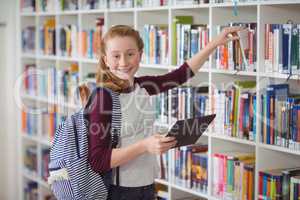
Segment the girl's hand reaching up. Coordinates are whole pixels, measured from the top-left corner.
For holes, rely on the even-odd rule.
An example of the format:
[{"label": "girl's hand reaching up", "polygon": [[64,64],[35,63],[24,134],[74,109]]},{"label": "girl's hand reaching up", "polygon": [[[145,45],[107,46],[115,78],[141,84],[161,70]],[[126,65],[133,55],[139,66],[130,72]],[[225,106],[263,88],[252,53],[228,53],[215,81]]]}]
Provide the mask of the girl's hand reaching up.
[{"label": "girl's hand reaching up", "polygon": [[228,27],[224,28],[220,34],[213,38],[211,42],[209,42],[205,48],[200,51],[195,55],[189,59],[188,58],[187,62],[191,69],[194,73],[197,73],[198,71],[207,60],[209,57],[218,46],[226,44],[230,41],[237,40],[239,39],[237,32],[242,30],[245,28],[241,27],[236,26],[232,27]]},{"label": "girl's hand reaching up", "polygon": [[220,34],[215,37],[212,41],[215,46],[224,45],[231,41],[238,40],[239,38],[237,34],[237,32],[243,30],[244,28],[245,27],[234,26],[232,27],[225,27]]}]

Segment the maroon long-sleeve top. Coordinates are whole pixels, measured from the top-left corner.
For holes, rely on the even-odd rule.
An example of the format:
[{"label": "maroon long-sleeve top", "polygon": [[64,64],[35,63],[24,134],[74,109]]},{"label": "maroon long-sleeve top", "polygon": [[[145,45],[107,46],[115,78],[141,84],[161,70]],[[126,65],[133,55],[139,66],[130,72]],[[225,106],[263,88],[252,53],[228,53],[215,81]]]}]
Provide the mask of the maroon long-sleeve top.
[{"label": "maroon long-sleeve top", "polygon": [[[99,89],[94,97],[93,97],[90,108],[92,108],[88,111],[89,129],[89,144],[88,155],[90,164],[93,170],[98,173],[102,173],[111,170],[111,156],[112,152],[111,139],[111,135],[110,131],[112,119],[112,98],[109,92],[103,89]],[[143,76],[135,78],[134,82],[138,84],[141,88],[145,88],[149,95],[154,95],[168,90],[178,86],[186,82],[190,78],[195,75],[186,62],[178,68],[166,74],[158,76]]]}]

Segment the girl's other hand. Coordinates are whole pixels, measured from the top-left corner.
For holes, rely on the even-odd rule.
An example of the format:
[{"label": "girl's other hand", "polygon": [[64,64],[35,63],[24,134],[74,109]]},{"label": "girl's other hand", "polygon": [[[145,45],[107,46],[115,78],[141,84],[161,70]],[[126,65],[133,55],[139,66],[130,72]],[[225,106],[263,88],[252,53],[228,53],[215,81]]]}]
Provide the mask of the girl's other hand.
[{"label": "girl's other hand", "polygon": [[147,152],[154,154],[159,154],[157,155],[164,153],[170,149],[171,148],[175,146],[177,142],[175,138],[173,137],[166,137],[162,135],[158,134],[156,134],[149,137],[144,140],[144,145],[146,149]]}]

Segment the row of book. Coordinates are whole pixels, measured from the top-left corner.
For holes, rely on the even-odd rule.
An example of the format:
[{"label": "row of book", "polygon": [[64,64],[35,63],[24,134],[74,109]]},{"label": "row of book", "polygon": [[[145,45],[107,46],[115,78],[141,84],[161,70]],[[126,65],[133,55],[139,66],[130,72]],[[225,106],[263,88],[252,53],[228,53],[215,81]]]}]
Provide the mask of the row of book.
[{"label": "row of book", "polygon": [[51,0],[21,0],[20,3],[21,11],[26,12],[36,12],[34,11],[41,12],[52,12],[57,11],[74,10],[78,10],[78,0],[59,0],[55,1]]},{"label": "row of book", "polygon": [[103,30],[104,22],[104,18],[100,17],[99,16],[96,20],[96,24],[95,28],[88,30],[84,30],[80,32],[79,33],[79,37],[78,39],[80,43],[81,41],[81,49],[79,50],[79,54],[81,57],[99,59],[99,52],[101,48],[101,40],[103,36]]},{"label": "row of book", "polygon": [[48,141],[52,141],[54,137],[55,131],[57,127],[62,121],[66,119],[68,112],[67,110],[59,106],[53,105],[49,105],[46,109],[42,108],[40,108],[37,113],[31,113],[28,111],[22,110],[21,118],[22,124],[22,132],[25,134],[32,136],[37,136],[38,130],[39,132],[38,127],[41,129],[42,137],[43,138]]},{"label": "row of book", "polygon": [[[59,47],[60,54],[61,56],[72,57],[78,57],[78,55],[85,58],[99,58],[99,53],[101,46],[101,41],[103,33],[104,19],[103,17],[98,17],[95,22],[95,28],[94,28],[87,30],[78,31],[78,27],[76,25],[72,24],[59,28],[59,38],[60,36]],[[81,45],[78,44],[80,43]]]},{"label": "row of book", "polygon": [[[211,0],[211,3],[233,3],[233,1],[231,0]],[[236,1],[237,3],[248,2],[256,2],[260,0],[233,0]]]},{"label": "row of book", "polygon": [[239,152],[226,152],[222,153],[215,153],[212,158],[213,164],[213,187],[212,191],[214,196],[221,199],[254,200],[254,188],[255,166],[255,155],[251,153]]},{"label": "row of book", "polygon": [[[257,51],[256,43],[257,37],[257,23],[230,23],[225,27],[232,26],[240,26],[244,27],[248,29],[248,34],[246,39],[246,43],[242,51],[239,40],[232,41],[224,45],[218,47],[215,54],[216,66],[217,69],[233,70],[242,71],[256,71]],[[216,30],[218,35],[225,26],[220,26],[217,26]],[[245,59],[243,56],[243,51],[244,51]]]},{"label": "row of book", "polygon": [[[237,152],[228,152],[224,153],[215,153],[213,156],[213,196],[222,199],[243,199],[254,200],[255,155],[251,153]],[[196,146],[182,147],[169,153],[172,158],[171,169],[171,180],[177,185],[195,190],[201,192],[207,192],[207,154],[205,148],[205,144],[201,146]]]},{"label": "row of book", "polygon": [[74,25],[68,25],[64,27],[59,28],[60,39],[59,44],[59,52],[60,56],[67,57],[71,57],[75,58],[79,56],[83,58],[95,59],[99,58],[99,55],[101,44],[103,24],[99,22],[96,28],[93,28],[88,30],[78,31],[78,27]]},{"label": "row of book", "polygon": [[255,141],[256,135],[256,81],[236,81],[230,86],[226,89],[213,89],[212,96],[212,109],[213,113],[217,113],[217,116],[214,122],[214,133],[224,135]]},{"label": "row of book", "polygon": [[169,1],[171,0],[136,0],[136,7],[152,7],[165,6],[169,5]]},{"label": "row of book", "polygon": [[262,102],[261,107],[262,112],[261,113],[261,142],[268,144],[276,145],[289,148],[295,150],[300,150],[300,99],[298,94],[291,93],[288,84],[271,84],[273,85],[268,85],[261,97]]},{"label": "row of book", "polygon": [[42,148],[41,157],[42,161],[41,166],[41,176],[44,181],[47,182],[49,176],[49,172],[48,167],[50,156],[50,149],[46,148],[44,148],[43,150]]},{"label": "row of book", "polygon": [[24,189],[24,194],[23,199],[26,200],[38,200],[38,186],[37,182],[31,181],[27,181],[25,185],[24,186],[23,191]]},{"label": "row of book", "polygon": [[37,69],[36,64],[28,64],[25,66],[23,83],[24,87],[24,91],[26,94],[33,95],[39,97],[47,98],[50,100],[54,100],[60,103],[65,103],[67,102],[71,104],[77,104],[79,101],[79,95],[77,90],[79,83],[79,79],[78,64],[73,62],[70,66],[63,69],[57,69],[56,67],[42,68]]},{"label": "row of book", "polygon": [[266,24],[265,27],[265,37],[264,35],[265,41],[265,72],[277,72],[287,74],[293,74],[300,75],[300,53],[299,55],[300,48],[300,24]]},{"label": "row of book", "polygon": [[[96,19],[95,28],[79,31],[77,26],[73,24],[63,26],[59,26],[58,30],[59,36],[59,43],[58,47],[60,56],[71,57],[77,57],[79,56],[87,58],[98,58],[103,32],[104,18],[100,17]],[[44,21],[44,25],[40,27],[39,32],[39,54],[43,55],[56,55],[55,42],[56,44],[55,27],[55,19],[48,19]],[[22,31],[22,48],[23,52],[30,53],[34,53],[35,47],[35,26],[27,26]]]},{"label": "row of book", "polygon": [[[133,8],[134,4],[138,7],[163,6],[170,5],[173,1],[175,5],[191,5],[209,3],[209,0],[173,0],[175,1],[165,0],[83,0],[81,4],[81,9],[86,10],[96,9],[113,8],[111,9],[120,8]],[[52,12],[59,11],[74,10],[78,10],[79,8],[78,0],[60,0],[56,1],[42,0],[21,0],[21,10],[24,12],[35,12],[33,11],[42,12]]]},{"label": "row of book", "polygon": [[[203,116],[209,114],[208,99],[208,89],[207,85],[202,87],[180,87],[172,89],[171,91],[159,94],[156,99],[156,116],[157,120],[163,123],[173,122],[180,119],[190,118]],[[169,109],[171,111],[171,115],[169,119]]]},{"label": "row of book", "polygon": [[[38,158],[37,147],[34,145],[26,145],[24,148],[24,166],[25,170],[29,172],[31,174],[38,174],[38,169],[37,156]],[[41,154],[41,178],[45,181],[47,181],[49,174],[48,166],[49,162],[49,158],[50,149],[46,148],[43,148]]]},{"label": "row of book", "polygon": [[134,6],[134,0],[112,0],[108,1],[108,8],[116,9],[125,8],[133,8]]},{"label": "row of book", "polygon": [[174,3],[176,5],[194,5],[201,4],[205,4],[209,3],[209,0],[175,0]]},{"label": "row of book", "polygon": [[206,46],[209,40],[209,31],[207,25],[199,24],[193,24],[193,16],[175,16],[172,20],[172,57],[171,61],[172,65],[177,65],[183,63],[187,59],[194,55]]},{"label": "row of book", "polygon": [[21,35],[22,47],[22,51],[28,53],[34,53],[36,47],[35,46],[35,35],[36,33],[35,26],[28,26],[23,29]]},{"label": "row of book", "polygon": [[260,171],[259,174],[259,186],[258,188],[259,198],[257,199],[262,200],[266,199],[275,200],[279,199],[282,200],[298,200],[300,197],[300,167],[295,167],[297,168],[275,169]]},{"label": "row of book", "polygon": [[[204,144],[196,144],[194,145],[177,148],[162,155],[160,155],[160,178],[166,180],[170,181],[177,185],[197,191],[207,193],[208,179],[207,169],[208,163],[208,156],[207,158],[208,145]],[[171,174],[168,173],[169,166]]]},{"label": "row of book", "polygon": [[24,169],[31,174],[38,174],[38,170],[37,155],[37,146],[33,145],[26,145],[25,147],[24,145],[23,159]]},{"label": "row of book", "polygon": [[144,43],[144,51],[143,55],[142,62],[146,64],[168,64],[168,50],[169,52],[168,43],[168,26],[166,25],[155,25],[146,24],[143,28],[142,36]]},{"label": "row of book", "polygon": [[[21,116],[22,120],[21,129],[22,127],[22,132],[29,135],[36,136],[38,132],[38,118],[36,114],[31,112],[27,112],[27,111],[23,109],[22,112]],[[34,109],[36,108],[32,108],[30,109]]]},{"label": "row of book", "polygon": [[[37,182],[31,181],[27,180],[29,181],[26,181],[23,189],[24,191],[22,199],[25,200],[39,200],[37,199],[46,200],[55,200],[57,199],[53,195],[48,192],[43,193],[39,193],[38,189],[39,187]],[[41,197],[38,196],[41,195]]]},{"label": "row of book", "polygon": [[40,115],[41,119],[41,127],[42,137],[46,139],[48,141],[52,142],[54,138],[55,132],[58,126],[61,122],[65,120],[68,115],[68,113],[67,109],[66,109],[61,106],[54,105],[50,105],[47,109],[43,110]]},{"label": "row of book", "polygon": [[171,180],[177,185],[188,188],[205,193],[207,193],[208,181],[208,175],[207,171],[208,167],[208,159],[207,155],[208,145],[194,145],[192,146],[187,146],[178,148],[173,151],[171,156],[172,156],[171,171],[172,176]]},{"label": "row of book", "polygon": [[39,44],[38,51],[39,49],[39,54],[44,55],[56,55],[56,36],[55,32],[56,22],[54,18],[50,18],[45,20],[43,26],[42,25],[39,29]]}]

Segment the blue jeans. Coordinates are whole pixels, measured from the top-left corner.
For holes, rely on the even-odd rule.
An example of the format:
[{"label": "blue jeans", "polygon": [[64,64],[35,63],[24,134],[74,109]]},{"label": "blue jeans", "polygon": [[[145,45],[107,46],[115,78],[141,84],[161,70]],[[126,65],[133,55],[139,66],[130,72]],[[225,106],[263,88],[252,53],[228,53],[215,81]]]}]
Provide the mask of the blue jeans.
[{"label": "blue jeans", "polygon": [[111,185],[110,189],[109,190],[108,200],[154,200],[155,196],[155,193],[154,184],[151,184],[151,185],[139,187],[126,187]]}]

